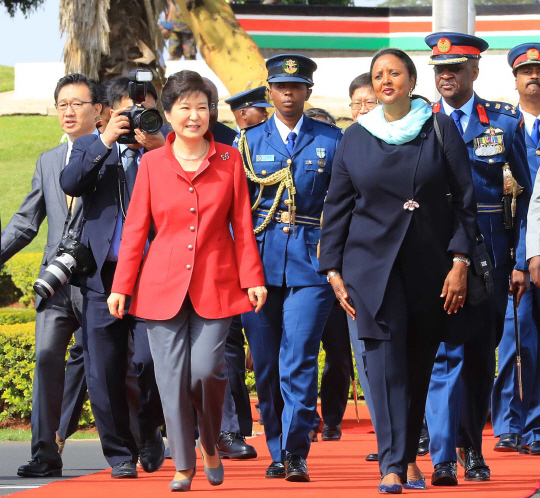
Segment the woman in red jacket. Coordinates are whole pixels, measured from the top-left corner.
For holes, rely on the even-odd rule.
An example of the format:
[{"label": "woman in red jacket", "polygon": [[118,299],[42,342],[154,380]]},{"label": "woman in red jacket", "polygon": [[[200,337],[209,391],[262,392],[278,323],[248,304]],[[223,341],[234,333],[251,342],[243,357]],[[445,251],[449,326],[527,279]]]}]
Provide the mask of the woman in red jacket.
[{"label": "woman in red jacket", "polygon": [[[223,468],[215,445],[219,437],[226,380],[223,370],[225,364],[224,347],[232,316],[261,308],[266,299],[263,272],[254,236],[247,182],[239,153],[234,148],[215,142],[208,129],[211,95],[199,74],[191,71],[180,71],[169,78],[162,92],[162,102],[165,113],[174,130],[167,138],[165,146],[145,154],[141,161],[123,232],[117,269],[108,303],[112,315],[123,316],[127,296],[131,296],[130,313],[146,319],[156,378],[162,401],[171,453],[177,472],[170,486],[173,491],[189,491],[195,472],[195,408],[198,413],[198,423],[206,476],[213,486],[223,482]],[[152,221],[156,234],[143,261],[143,255]]]}]

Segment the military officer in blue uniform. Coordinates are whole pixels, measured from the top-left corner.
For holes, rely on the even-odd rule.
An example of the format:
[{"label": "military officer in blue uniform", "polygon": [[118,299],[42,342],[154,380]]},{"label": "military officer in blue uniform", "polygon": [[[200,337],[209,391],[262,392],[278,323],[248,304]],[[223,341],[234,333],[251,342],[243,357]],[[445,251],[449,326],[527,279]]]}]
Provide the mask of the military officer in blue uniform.
[{"label": "military officer in blue uniform", "polygon": [[267,477],[283,477],[291,481],[309,481],[306,460],[310,447],[309,433],[313,426],[317,400],[318,352],[324,325],[334,301],[334,294],[325,277],[318,274],[317,248],[319,241],[322,209],[330,179],[333,158],[343,132],[336,126],[311,119],[303,114],[304,103],[310,98],[316,64],[310,59],[301,55],[287,54],[273,57],[267,60],[269,95],[276,108],[274,115],[266,122],[242,131],[237,145],[243,157],[252,199],[254,228],[264,268],[268,297],[265,307],[258,313],[246,313],[242,318],[253,359],[256,382],[268,446],[273,462],[266,471]]},{"label": "military officer in blue uniform", "polygon": [[274,108],[266,99],[266,93],[267,89],[264,85],[256,88],[247,90],[232,96],[225,100],[230,107],[234,115],[237,125],[237,131],[258,124],[267,120],[268,116],[267,108]]},{"label": "military officer in blue uniform", "polygon": [[[524,453],[540,455],[540,342],[539,338],[540,322],[540,289],[533,285],[523,296],[518,310],[521,351],[523,400],[520,399],[516,362],[516,350],[513,307],[513,297],[510,296],[507,309],[504,333],[498,349],[498,376],[495,381],[492,396],[492,418],[494,435],[500,439],[495,446],[496,451],[518,452],[521,446]],[[540,162],[540,43],[526,43],[513,48],[508,55],[508,61],[516,79],[516,87],[520,96],[519,110],[523,113],[528,164],[533,182],[536,177]]]},{"label": "military officer in blue uniform", "polygon": [[[465,480],[485,481],[490,479],[490,471],[482,455],[482,431],[486,422],[495,373],[495,350],[503,333],[509,288],[518,301],[530,283],[524,251],[527,208],[532,188],[526,154],[521,112],[513,106],[502,102],[488,102],[474,93],[473,84],[478,77],[480,54],[488,48],[487,42],[472,35],[445,32],[432,34],[426,37],[426,43],[434,50],[430,62],[435,71],[435,82],[442,99],[434,105],[434,112],[443,112],[452,117],[468,148],[478,207],[478,223],[494,267],[493,272],[494,296],[477,305],[478,322],[470,340],[461,345],[441,344],[435,361],[426,408],[426,415],[431,439],[430,453],[435,469],[432,478],[432,485],[457,485],[456,447],[460,447],[460,455],[465,467]],[[514,229],[511,234],[505,227],[502,201],[505,178],[516,182],[525,190],[517,198]],[[510,252],[513,247],[517,248],[517,260],[516,264]]]}]

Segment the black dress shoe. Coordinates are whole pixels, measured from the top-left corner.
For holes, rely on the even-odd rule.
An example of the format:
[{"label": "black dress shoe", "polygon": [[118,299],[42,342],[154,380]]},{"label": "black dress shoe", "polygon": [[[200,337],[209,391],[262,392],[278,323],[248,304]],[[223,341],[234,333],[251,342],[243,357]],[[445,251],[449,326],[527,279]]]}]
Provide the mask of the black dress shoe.
[{"label": "black dress shoe", "polygon": [[521,453],[533,455],[540,455],[540,441],[534,441],[527,445],[523,446],[521,452]]},{"label": "black dress shoe", "polygon": [[288,454],[285,461],[286,479],[287,481],[296,482],[309,482],[310,480],[307,468],[307,464],[305,459],[297,455],[293,454]]},{"label": "black dress shoe", "polygon": [[218,451],[221,458],[226,459],[252,459],[257,457],[257,453],[254,447],[246,443],[245,438],[243,435],[237,433],[222,431],[217,445]]},{"label": "black dress shoe", "polygon": [[518,434],[510,433],[501,434],[499,441],[495,444],[494,451],[501,452],[518,452],[520,448],[521,440],[521,436]]},{"label": "black dress shoe", "polygon": [[378,462],[378,453],[370,453],[372,454],[368,454],[365,459],[366,461],[377,462]]},{"label": "black dress shoe", "polygon": [[113,467],[111,471],[111,478],[137,478],[138,476],[135,463],[130,461],[126,461],[118,464]]},{"label": "black dress shoe", "polygon": [[269,478],[284,478],[286,477],[286,473],[284,464],[280,462],[272,462],[272,463],[266,470],[266,477]]},{"label": "black dress shoe", "polygon": [[60,461],[54,464],[45,463],[41,462],[39,458],[34,458],[27,464],[23,465],[18,468],[17,475],[21,477],[62,477],[62,462]]},{"label": "black dress shoe", "polygon": [[490,470],[485,461],[482,455],[478,453],[471,447],[465,449],[465,481],[490,481]]},{"label": "black dress shoe", "polygon": [[150,473],[157,471],[163,465],[165,458],[165,447],[162,435],[159,427],[152,436],[143,441],[140,447],[140,462],[145,472]]},{"label": "black dress shoe", "polygon": [[457,466],[456,462],[443,462],[436,465],[433,472],[432,477],[431,484],[435,486],[454,486],[458,484],[457,473]]},{"label": "black dress shoe", "polygon": [[341,427],[339,424],[336,426],[324,426],[322,432],[322,440],[325,441],[339,441],[342,436],[342,432]]},{"label": "black dress shoe", "polygon": [[429,451],[430,437],[428,432],[426,429],[422,429],[422,430],[419,441],[417,451],[417,455],[420,456],[428,455]]}]

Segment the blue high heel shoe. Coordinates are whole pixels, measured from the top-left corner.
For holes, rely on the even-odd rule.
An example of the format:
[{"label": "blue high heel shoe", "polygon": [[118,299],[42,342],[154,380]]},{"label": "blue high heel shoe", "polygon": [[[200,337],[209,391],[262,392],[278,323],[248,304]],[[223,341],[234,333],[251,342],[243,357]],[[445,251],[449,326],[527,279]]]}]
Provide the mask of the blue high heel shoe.
[{"label": "blue high heel shoe", "polygon": [[[396,484],[388,485],[380,484],[378,488],[378,492],[381,494],[401,494],[402,492],[403,486],[400,484]],[[381,480],[382,482],[382,477]]]},{"label": "blue high heel shoe", "polygon": [[409,481],[403,484],[403,488],[407,489],[416,490],[424,490],[428,489],[426,484],[425,479],[419,479],[421,480]]},{"label": "blue high heel shoe", "polygon": [[191,484],[194,477],[196,473],[196,468],[194,468],[192,473],[190,477],[185,479],[179,480],[173,480],[169,485],[170,489],[174,492],[182,492],[191,490]]}]

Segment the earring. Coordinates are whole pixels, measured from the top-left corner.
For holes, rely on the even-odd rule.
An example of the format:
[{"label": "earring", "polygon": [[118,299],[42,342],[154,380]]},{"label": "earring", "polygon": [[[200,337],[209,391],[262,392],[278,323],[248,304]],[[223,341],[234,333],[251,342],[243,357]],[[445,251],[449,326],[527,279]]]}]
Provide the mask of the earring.
[{"label": "earring", "polygon": [[409,97],[411,98],[413,94],[413,89],[411,88],[408,94]]}]

